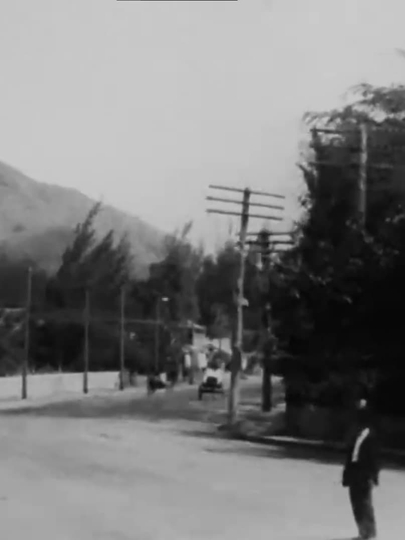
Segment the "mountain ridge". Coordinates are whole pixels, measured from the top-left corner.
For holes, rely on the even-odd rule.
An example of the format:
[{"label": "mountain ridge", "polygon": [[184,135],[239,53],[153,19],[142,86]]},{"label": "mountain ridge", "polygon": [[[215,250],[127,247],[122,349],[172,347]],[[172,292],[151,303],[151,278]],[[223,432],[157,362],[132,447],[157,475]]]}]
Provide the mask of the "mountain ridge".
[{"label": "mountain ridge", "polygon": [[[88,211],[97,202],[74,188],[45,183],[34,179],[0,160],[0,248],[12,258],[26,258],[31,259],[46,270],[52,272],[58,268],[62,254],[73,236],[74,227],[85,219]],[[103,205],[95,221],[96,237],[100,238],[112,229],[118,239],[126,233],[134,258],[134,275],[145,276],[149,265],[161,259],[164,233],[136,216],[129,214],[110,205]]]}]

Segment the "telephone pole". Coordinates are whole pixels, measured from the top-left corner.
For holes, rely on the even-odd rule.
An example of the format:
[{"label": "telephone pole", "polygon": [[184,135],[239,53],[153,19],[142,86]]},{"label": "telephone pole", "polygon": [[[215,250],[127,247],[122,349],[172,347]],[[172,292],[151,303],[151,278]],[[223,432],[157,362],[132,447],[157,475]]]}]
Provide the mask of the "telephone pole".
[{"label": "telephone pole", "polygon": [[26,299],[25,322],[25,332],[24,355],[22,367],[22,399],[27,399],[27,384],[28,368],[29,360],[30,338],[30,320],[32,288],[32,268],[29,266],[27,276],[27,292]]},{"label": "telephone pole", "polygon": [[367,215],[366,211],[367,205],[367,176],[368,154],[368,130],[366,124],[362,123],[360,127],[360,152],[359,175],[359,200],[358,204],[359,218],[361,226],[364,230],[366,225]]},{"label": "telephone pole", "polygon": [[275,350],[275,338],[272,326],[272,321],[271,306],[269,298],[270,289],[271,255],[286,251],[281,247],[294,244],[291,239],[272,240],[273,235],[279,237],[288,236],[292,233],[272,233],[268,230],[264,228],[257,233],[250,233],[256,237],[256,240],[248,240],[248,243],[255,246],[256,251],[260,258],[258,266],[262,273],[262,296],[263,300],[262,311],[262,352],[263,356],[262,365],[262,412],[270,412],[272,408],[272,384],[273,358]]},{"label": "telephone pole", "polygon": [[124,390],[124,382],[125,360],[125,298],[126,294],[125,287],[122,285],[120,293],[120,373],[119,388],[121,391]]},{"label": "telephone pole", "polygon": [[264,229],[258,235],[257,243],[259,244],[261,269],[263,273],[264,282],[262,316],[262,377],[262,411],[267,412],[271,411],[272,405],[272,382],[271,378],[272,368],[271,364],[273,349],[272,351],[271,320],[270,306],[268,303],[268,297],[270,277],[270,232]]},{"label": "telephone pole", "polygon": [[228,191],[242,194],[242,200],[208,196],[207,200],[215,202],[235,204],[241,207],[239,211],[232,211],[217,209],[208,209],[207,212],[211,214],[230,215],[240,217],[239,243],[240,262],[237,280],[235,284],[235,306],[233,306],[232,343],[231,375],[228,399],[228,425],[231,426],[235,423],[238,411],[239,395],[239,382],[243,351],[243,307],[247,305],[244,296],[245,263],[246,257],[246,247],[249,221],[252,217],[267,220],[282,221],[281,216],[254,214],[250,212],[251,207],[258,207],[282,211],[284,210],[284,206],[266,204],[251,201],[251,197],[255,195],[269,197],[277,199],[286,199],[282,195],[252,190],[248,188],[243,189],[214,185],[210,185],[210,189]]},{"label": "telephone pole", "polygon": [[239,275],[237,279],[236,292],[236,317],[233,322],[233,328],[236,323],[232,343],[231,375],[228,408],[228,421],[229,425],[233,425],[236,419],[238,402],[239,402],[239,379],[242,362],[243,346],[243,308],[245,303],[244,292],[245,264],[245,247],[249,216],[250,190],[245,188],[243,195],[241,218],[240,233],[239,237],[240,247]]},{"label": "telephone pole", "polygon": [[[390,129],[369,128],[365,122],[362,122],[359,127],[346,129],[312,128],[312,145],[315,150],[317,145],[328,144],[322,142],[320,135],[326,136],[347,135],[358,133],[360,141],[359,145],[356,144],[355,150],[359,157],[355,164],[358,165],[357,188],[356,190],[357,198],[355,205],[360,225],[364,231],[366,227],[367,217],[367,193],[369,188],[368,183],[368,170],[385,170],[393,168],[392,164],[384,163],[369,163],[369,149],[370,145],[369,138],[370,130],[390,133]],[[315,158],[316,160],[309,162],[316,167],[324,165],[330,167],[341,168],[346,165],[335,161],[328,160],[324,161]]]},{"label": "telephone pole", "polygon": [[156,306],[156,311],[155,334],[155,373],[157,376],[159,372],[160,342],[160,336],[161,314],[161,308],[162,302],[168,302],[170,298],[164,297],[159,295],[157,299]]},{"label": "telephone pole", "polygon": [[88,393],[88,382],[89,360],[89,336],[90,314],[90,298],[89,289],[90,288],[86,287],[85,294],[84,322],[84,360],[83,383],[83,393],[86,394]]}]

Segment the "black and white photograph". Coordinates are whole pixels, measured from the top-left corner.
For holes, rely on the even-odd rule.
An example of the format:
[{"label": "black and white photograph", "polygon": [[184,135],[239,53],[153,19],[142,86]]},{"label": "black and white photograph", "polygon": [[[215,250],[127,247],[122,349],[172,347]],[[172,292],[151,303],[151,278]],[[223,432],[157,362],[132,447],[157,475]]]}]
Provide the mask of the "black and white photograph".
[{"label": "black and white photograph", "polygon": [[0,515],[2,540],[404,540],[405,532],[405,1],[392,0],[6,0],[0,3]]}]

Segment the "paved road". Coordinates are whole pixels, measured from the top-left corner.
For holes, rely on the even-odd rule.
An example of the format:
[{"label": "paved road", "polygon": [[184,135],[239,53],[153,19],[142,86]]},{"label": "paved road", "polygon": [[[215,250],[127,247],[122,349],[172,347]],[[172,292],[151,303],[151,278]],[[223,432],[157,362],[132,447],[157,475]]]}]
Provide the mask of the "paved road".
[{"label": "paved road", "polygon": [[[297,539],[343,540],[352,537],[354,532],[345,491],[339,485],[340,470],[338,465],[286,458],[283,451],[210,438],[196,431],[196,424],[147,422],[139,419],[64,418],[27,416],[23,414],[16,416],[0,416],[0,516],[3,538],[13,540],[36,538],[43,540],[203,540]],[[388,471],[382,475],[382,486],[377,498],[380,520],[381,538],[403,538],[405,523],[403,504],[405,489],[405,473]]]}]

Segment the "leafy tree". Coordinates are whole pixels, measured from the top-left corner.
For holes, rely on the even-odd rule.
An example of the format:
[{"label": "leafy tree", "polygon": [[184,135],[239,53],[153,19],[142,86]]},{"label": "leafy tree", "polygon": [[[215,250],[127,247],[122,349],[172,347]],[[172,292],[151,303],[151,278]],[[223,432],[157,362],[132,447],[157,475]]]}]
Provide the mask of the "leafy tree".
[{"label": "leafy tree", "polygon": [[[377,371],[380,375],[395,366],[402,369],[402,334],[403,322],[401,300],[405,287],[400,277],[404,256],[405,234],[403,205],[404,201],[403,184],[400,180],[405,159],[405,137],[404,133],[405,91],[404,87],[380,88],[363,85],[354,89],[354,98],[350,104],[338,110],[308,115],[307,119],[312,127],[313,122],[340,130],[331,140],[330,136],[319,136],[312,141],[312,158],[301,166],[307,190],[302,202],[304,212],[294,231],[295,246],[275,266],[279,286],[270,288],[270,295],[278,325],[278,337],[297,360],[290,363],[290,379],[300,371],[309,379],[320,384],[333,371],[352,373],[364,369]],[[359,134],[359,124],[365,122],[369,128],[369,166],[367,171],[368,189],[366,229],[362,229],[357,219],[357,190]],[[400,132],[390,130],[400,128]]]},{"label": "leafy tree", "polygon": [[208,327],[212,327],[218,319],[220,313],[222,320],[226,319],[229,327],[234,307],[234,301],[235,287],[239,266],[239,257],[232,242],[227,242],[222,249],[219,250],[215,256],[206,256],[203,262],[203,268],[197,284],[200,306],[202,324]]},{"label": "leafy tree", "polygon": [[28,281],[28,269],[31,268],[32,272],[31,302],[32,306],[31,311],[35,312],[42,307],[43,303],[44,292],[48,277],[34,262],[28,259],[15,259],[2,252],[0,256],[0,305],[1,309],[0,332],[0,371],[3,375],[15,373],[20,369],[23,356],[25,319],[25,308],[27,303]]},{"label": "leafy tree", "polygon": [[94,221],[102,207],[97,203],[89,212],[84,221],[76,226],[72,243],[68,246],[63,255],[61,265],[54,278],[48,288],[48,298],[50,302],[61,307],[82,307],[84,300],[84,290],[89,287],[94,304],[99,307],[107,308],[115,305],[121,287],[131,279],[131,256],[128,242],[125,235],[117,244],[112,229],[101,240],[97,239],[94,227]]},{"label": "leafy tree", "polygon": [[[233,242],[228,242],[213,256],[209,255],[204,258],[202,269],[197,285],[199,298],[201,317],[201,322],[209,328],[213,336],[219,333],[223,336],[231,333],[231,321],[234,316],[236,284],[240,266],[240,256]],[[248,302],[248,306],[244,311],[244,325],[245,329],[259,330],[261,325],[260,318],[262,299],[262,294],[260,289],[259,272],[254,257],[248,256],[246,260],[245,269],[244,295]]]},{"label": "leafy tree", "polygon": [[144,283],[135,283],[131,293],[135,301],[142,303],[144,307],[144,313],[147,317],[156,318],[156,305],[158,298],[167,297],[169,301],[167,306],[168,314],[172,321],[183,322],[187,320],[199,320],[199,309],[196,289],[203,258],[203,248],[195,248],[188,239],[193,223],[189,222],[179,231],[172,235],[168,235],[165,240],[163,259],[159,262],[151,265],[149,278]]},{"label": "leafy tree", "polygon": [[[131,260],[130,249],[126,236],[117,241],[112,230],[99,240],[95,231],[94,222],[101,208],[100,204],[96,204],[90,210],[84,221],[76,226],[72,241],[63,254],[60,268],[46,285],[46,297],[48,308],[57,308],[58,312],[51,312],[46,318],[42,327],[34,330],[32,337],[32,354],[37,362],[44,363],[55,369],[56,367],[69,370],[81,370],[83,365],[83,331],[82,314],[85,298],[85,289],[89,290],[92,315],[99,310],[105,311],[112,309],[117,310],[121,287],[131,279]],[[92,369],[100,369],[108,367],[114,359],[114,347],[118,339],[117,332],[109,330],[93,319],[90,328]]]},{"label": "leafy tree", "polygon": [[212,324],[208,328],[208,333],[211,338],[216,338],[220,340],[224,338],[229,336],[231,332],[231,323],[229,314],[227,314],[224,307],[219,304],[215,304],[212,310],[215,314]]}]

